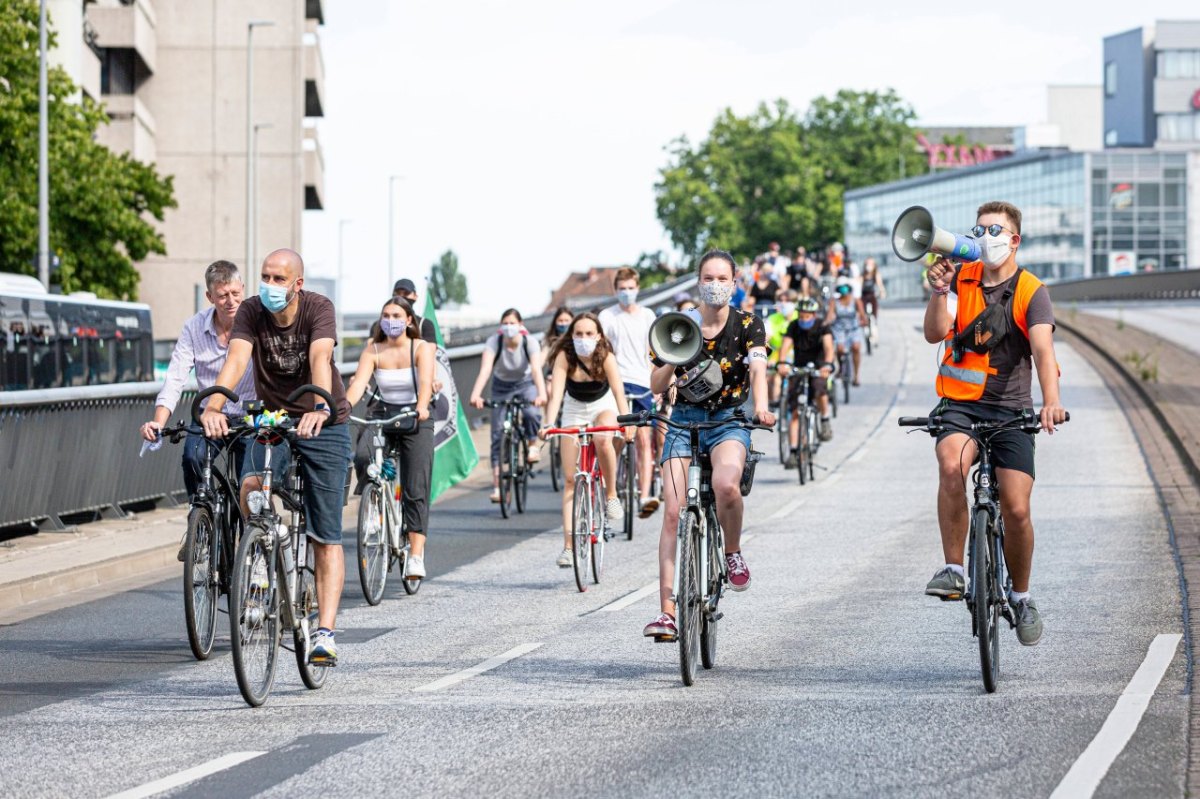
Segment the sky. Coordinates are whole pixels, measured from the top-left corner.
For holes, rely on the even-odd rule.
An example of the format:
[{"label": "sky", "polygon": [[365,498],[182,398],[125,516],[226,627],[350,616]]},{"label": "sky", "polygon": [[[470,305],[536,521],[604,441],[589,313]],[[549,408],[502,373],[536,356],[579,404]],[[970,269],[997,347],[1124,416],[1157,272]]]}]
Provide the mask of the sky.
[{"label": "sky", "polygon": [[1200,18],[1197,0],[1074,3],[1018,2],[972,7],[859,0],[853,3],[696,0],[461,0],[326,0],[320,38],[326,72],[324,116],[317,124],[325,162],[324,211],[304,212],[303,251],[310,274],[334,277],[338,272],[340,230],[346,311],[373,311],[388,294],[388,177],[397,175],[393,222],[396,275],[421,282],[441,253],[452,248],[468,281],[471,305],[498,312],[509,305],[537,314],[568,273],[592,266],[632,263],[641,252],[672,248],[655,215],[654,185],[669,157],[666,147],[680,135],[700,141],[723,108],[747,114],[761,102],[783,98],[799,109],[840,89],[898,91],[925,125],[1030,125],[1046,121],[1046,85],[1101,83],[1103,37],[1166,19]]}]

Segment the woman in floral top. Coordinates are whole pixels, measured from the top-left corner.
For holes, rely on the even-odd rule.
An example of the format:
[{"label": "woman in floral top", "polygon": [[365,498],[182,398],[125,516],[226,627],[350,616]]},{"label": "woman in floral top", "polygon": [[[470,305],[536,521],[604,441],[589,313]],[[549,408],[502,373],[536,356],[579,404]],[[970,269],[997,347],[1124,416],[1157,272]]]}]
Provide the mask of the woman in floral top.
[{"label": "woman in floral top", "polygon": [[[729,307],[735,284],[736,266],[730,253],[712,250],[700,258],[698,285],[701,303],[694,313],[705,341],[705,353],[721,366],[722,389],[698,403],[688,401],[680,390],[671,419],[681,422],[731,420],[750,395],[753,399],[755,421],[772,426],[776,419],[768,409],[766,334],[762,319]],[[709,454],[718,519],[725,534],[726,559],[731,590],[742,591],[748,589],[751,575],[740,550],[743,509],[740,482],[750,445],[750,431],[731,424],[700,432],[700,444]],[[659,545],[660,615],[644,628],[644,636],[669,641],[676,637],[675,606],[671,599],[678,518],[687,482],[687,471],[692,455],[688,432],[670,428],[666,433],[662,457],[665,510]],[[663,394],[682,370],[662,362],[652,351],[651,391]]]}]

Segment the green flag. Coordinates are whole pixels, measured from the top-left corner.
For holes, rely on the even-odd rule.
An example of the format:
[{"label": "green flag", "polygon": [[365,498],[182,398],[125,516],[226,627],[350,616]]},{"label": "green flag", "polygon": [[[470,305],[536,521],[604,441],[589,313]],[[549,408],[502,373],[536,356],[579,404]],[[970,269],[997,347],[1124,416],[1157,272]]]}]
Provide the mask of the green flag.
[{"label": "green flag", "polygon": [[435,380],[442,382],[441,392],[432,399],[430,415],[434,422],[434,459],[430,502],[434,500],[446,490],[468,476],[479,461],[465,413],[461,404],[437,319],[431,293],[426,291],[427,300],[423,316],[432,322],[435,331],[436,345]]}]

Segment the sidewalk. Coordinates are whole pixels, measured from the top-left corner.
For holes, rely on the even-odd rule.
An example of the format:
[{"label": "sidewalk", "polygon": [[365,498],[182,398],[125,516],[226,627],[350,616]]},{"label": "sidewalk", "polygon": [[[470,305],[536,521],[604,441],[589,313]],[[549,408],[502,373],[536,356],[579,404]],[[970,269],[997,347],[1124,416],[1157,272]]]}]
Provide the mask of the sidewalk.
[{"label": "sidewalk", "polygon": [[[188,507],[176,507],[145,512],[125,520],[104,520],[79,526],[75,531],[39,533],[0,543],[0,625],[9,624],[120,591],[147,585],[178,575],[181,568],[176,556],[186,528]],[[481,461],[469,477],[437,498],[438,503],[484,489],[491,482],[488,461],[490,429],[486,426],[471,432]],[[343,513],[343,529],[353,531],[357,523],[358,501],[353,495]]]}]

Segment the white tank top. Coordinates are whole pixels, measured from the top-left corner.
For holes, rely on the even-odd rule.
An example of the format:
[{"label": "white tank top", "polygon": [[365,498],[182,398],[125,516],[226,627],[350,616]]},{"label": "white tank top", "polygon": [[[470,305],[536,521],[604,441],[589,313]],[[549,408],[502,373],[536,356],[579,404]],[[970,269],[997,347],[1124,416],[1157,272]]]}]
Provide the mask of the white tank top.
[{"label": "white tank top", "polygon": [[[410,368],[387,369],[383,368],[376,368],[374,375],[380,396],[385,403],[399,405],[407,405],[415,403],[417,399],[415,362]],[[376,355],[379,348],[376,344]],[[410,353],[411,358],[416,353]]]}]

